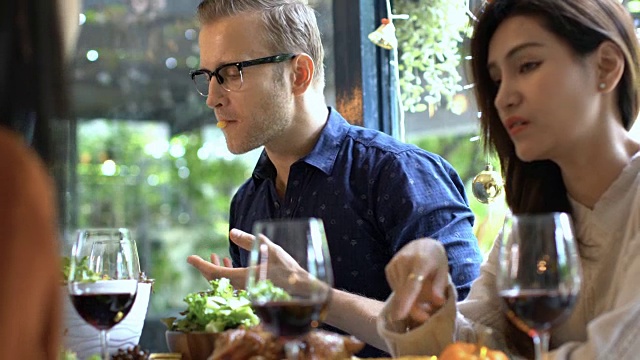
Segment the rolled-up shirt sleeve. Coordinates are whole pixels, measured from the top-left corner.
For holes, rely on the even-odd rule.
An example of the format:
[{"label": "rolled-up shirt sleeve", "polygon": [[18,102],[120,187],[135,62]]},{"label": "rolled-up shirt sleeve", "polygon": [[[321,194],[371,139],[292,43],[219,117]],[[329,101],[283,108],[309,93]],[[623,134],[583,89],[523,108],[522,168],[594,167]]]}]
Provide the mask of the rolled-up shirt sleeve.
[{"label": "rolled-up shirt sleeve", "polygon": [[384,173],[380,175],[379,187],[375,192],[379,194],[392,194],[390,201],[380,203],[377,210],[378,216],[387,218],[394,227],[385,231],[387,238],[394,248],[394,253],[411,240],[426,237],[436,239],[444,245],[448,258],[451,278],[456,287],[459,301],[466,298],[472,283],[479,275],[479,269],[483,259],[479,249],[477,239],[473,232],[474,215],[469,207],[461,179],[449,163],[437,155],[426,153],[409,151],[394,155],[384,167]]}]

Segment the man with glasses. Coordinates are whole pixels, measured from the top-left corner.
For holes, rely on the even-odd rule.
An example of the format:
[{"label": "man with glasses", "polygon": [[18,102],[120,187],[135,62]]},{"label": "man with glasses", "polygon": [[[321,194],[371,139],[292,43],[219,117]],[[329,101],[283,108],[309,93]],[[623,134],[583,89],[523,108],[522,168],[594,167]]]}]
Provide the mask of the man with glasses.
[{"label": "man with glasses", "polygon": [[243,84],[242,70],[248,66],[272,63],[278,63],[289,60],[295,57],[295,54],[280,54],[252,60],[224,64],[218,67],[213,71],[202,69],[194,70],[190,72],[191,77],[195,84],[197,92],[205,97],[208,97],[210,82],[214,76],[221,87],[227,91],[240,91]]},{"label": "man with glasses", "polygon": [[[442,242],[448,254],[451,276],[461,298],[465,297],[471,283],[477,277],[482,259],[472,229],[473,215],[469,208],[459,176],[444,159],[374,130],[350,125],[339,113],[326,105],[323,93],[324,85],[323,50],[314,12],[303,0],[205,0],[197,7],[201,27],[199,40],[201,69],[190,72],[196,87],[214,113],[231,152],[238,155],[263,146],[264,150],[250,178],[241,187],[233,198],[230,211],[230,253],[232,262],[225,258],[222,265],[217,255],[212,254],[210,262],[194,255],[187,260],[208,279],[228,277],[236,287],[244,287],[248,257],[247,244],[252,241],[251,230],[256,220],[279,218],[317,217],[323,219],[333,264],[335,286],[325,322],[380,349],[386,348],[376,332],[375,320],[390,292],[385,276],[385,265],[402,246],[415,238],[430,237]],[[358,356],[384,356],[383,352],[368,346]],[[406,281],[431,281],[414,277]]]}]

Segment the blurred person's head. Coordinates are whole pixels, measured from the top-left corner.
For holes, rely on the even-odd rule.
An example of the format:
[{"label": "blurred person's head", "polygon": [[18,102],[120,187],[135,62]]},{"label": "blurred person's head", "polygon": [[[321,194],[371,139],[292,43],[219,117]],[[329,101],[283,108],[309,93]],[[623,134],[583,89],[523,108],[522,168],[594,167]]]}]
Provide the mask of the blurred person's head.
[{"label": "blurred person's head", "polygon": [[[559,211],[571,211],[558,164],[554,161],[585,144],[598,138],[600,133],[629,130],[638,114],[639,104],[638,72],[639,68],[638,42],[630,14],[618,0],[495,0],[486,4],[478,18],[471,41],[472,71],[485,145],[498,153],[507,182],[507,201],[514,212]],[[521,130],[530,131],[524,135]]]},{"label": "blurred person's head", "polygon": [[50,119],[64,117],[67,113],[67,95],[64,76],[64,62],[65,44],[67,49],[72,49],[78,24],[78,0],[58,0],[47,1],[31,0],[5,0],[0,3],[0,12],[2,19],[0,23],[0,124],[21,133],[27,141],[33,145],[46,162],[50,163],[51,159]]}]

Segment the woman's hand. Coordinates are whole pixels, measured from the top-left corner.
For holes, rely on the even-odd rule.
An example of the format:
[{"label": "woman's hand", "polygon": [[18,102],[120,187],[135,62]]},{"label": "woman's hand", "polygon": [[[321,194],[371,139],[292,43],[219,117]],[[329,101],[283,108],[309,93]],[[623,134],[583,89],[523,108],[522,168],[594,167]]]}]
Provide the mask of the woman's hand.
[{"label": "woman's hand", "polygon": [[394,293],[388,305],[388,314],[392,320],[406,320],[411,328],[423,323],[445,303],[446,299],[445,295],[448,284],[448,261],[444,247],[438,241],[427,238],[411,241],[406,245],[394,256],[385,269],[387,280]]}]

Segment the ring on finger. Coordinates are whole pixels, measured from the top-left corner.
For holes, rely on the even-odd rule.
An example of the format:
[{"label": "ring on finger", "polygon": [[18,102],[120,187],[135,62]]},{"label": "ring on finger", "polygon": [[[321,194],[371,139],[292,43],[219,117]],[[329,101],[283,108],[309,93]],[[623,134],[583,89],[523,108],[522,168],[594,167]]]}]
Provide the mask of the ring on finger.
[{"label": "ring on finger", "polygon": [[420,282],[424,281],[425,277],[423,275],[419,275],[414,273],[410,273],[408,276],[408,280],[417,281],[415,282]]}]

